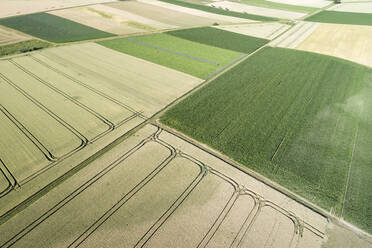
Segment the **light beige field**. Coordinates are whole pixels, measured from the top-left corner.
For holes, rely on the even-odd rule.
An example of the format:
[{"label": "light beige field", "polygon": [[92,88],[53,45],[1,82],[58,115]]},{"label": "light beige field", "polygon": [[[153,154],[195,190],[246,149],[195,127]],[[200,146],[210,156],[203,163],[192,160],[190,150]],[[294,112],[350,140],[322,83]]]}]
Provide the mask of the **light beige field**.
[{"label": "light beige field", "polygon": [[[50,182],[58,177],[136,126],[194,87],[198,85],[202,80],[174,70],[114,51],[94,43],[81,44],[48,49],[23,56],[0,60],[0,136],[0,158],[4,166],[0,167],[0,215],[12,208]],[[3,185],[9,179],[16,180],[16,190],[8,190],[6,195],[2,194]],[[4,174],[2,167],[7,167],[10,173]]]},{"label": "light beige field", "polygon": [[99,4],[85,7],[72,8],[68,9],[59,10],[48,12],[51,14],[59,16],[85,25],[104,31],[120,35],[127,34],[144,33],[157,30],[174,28],[177,26],[165,24],[158,22],[121,10],[109,7],[104,5]]},{"label": "light beige field", "polygon": [[347,12],[366,13],[372,13],[372,2],[358,2],[356,3],[344,3],[338,4],[330,8],[329,10]]},{"label": "light beige field", "polygon": [[295,48],[303,50],[320,53],[338,57],[372,67],[372,27],[368,26],[347,25],[333,24],[320,24],[318,28],[300,44]]},{"label": "light beige field", "polygon": [[332,2],[327,0],[268,0],[268,1],[280,3],[293,5],[306,6],[311,7],[322,8],[331,4],[332,4]]},{"label": "light beige field", "polygon": [[282,35],[276,39],[271,42],[270,45],[275,47],[294,48],[295,48],[303,41],[315,31],[319,24],[318,23],[306,22],[298,22],[298,23]]},{"label": "light beige field", "polygon": [[157,6],[176,11],[196,16],[203,17],[211,19],[218,20],[217,23],[222,23],[220,24],[229,23],[240,23],[257,22],[255,21],[246,19],[216,14],[199,10],[190,8],[188,8],[163,2],[156,0],[138,0],[138,2],[141,2],[153,5],[153,6]]},{"label": "light beige field", "polygon": [[0,227],[0,246],[5,247],[78,247],[231,247],[246,247],[255,243],[254,247],[320,247],[326,236],[327,219],[217,158],[163,130],[148,125],[54,189]]},{"label": "light beige field", "polygon": [[0,17],[1,18],[19,15],[22,15],[39,12],[43,12],[51,10],[59,9],[92,4],[110,2],[117,0],[1,0]]},{"label": "light beige field", "polygon": [[273,39],[287,30],[290,26],[285,24],[273,22],[271,23],[265,23],[243,24],[232,25],[220,26],[213,26],[216,28],[224,30],[241,34],[246,35],[262,38],[271,40]]},{"label": "light beige field", "polygon": [[27,40],[31,39],[31,37],[27,36],[12,30],[1,27],[0,28],[0,46],[11,44]]},{"label": "light beige field", "polygon": [[215,23],[226,23],[226,21],[221,19],[206,17],[200,15],[196,15],[182,11],[183,7],[172,5],[173,9],[162,6],[157,6],[151,2],[127,1],[123,1],[121,2],[117,2],[105,4],[105,5],[132,13],[152,20],[170,25],[181,27],[202,26],[209,26]]},{"label": "light beige field", "polygon": [[228,10],[238,12],[258,15],[272,17],[287,19],[297,19],[302,17],[306,15],[306,13],[302,13],[290,11],[273,9],[253,6],[235,2],[225,1],[217,1],[219,2],[214,2],[207,5],[212,6],[219,8],[228,9]]}]

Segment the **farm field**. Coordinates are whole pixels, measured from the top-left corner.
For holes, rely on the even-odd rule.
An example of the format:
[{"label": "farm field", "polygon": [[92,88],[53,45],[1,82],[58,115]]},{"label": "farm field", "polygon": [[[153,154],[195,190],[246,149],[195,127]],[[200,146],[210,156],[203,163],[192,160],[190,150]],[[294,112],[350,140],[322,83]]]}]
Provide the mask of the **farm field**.
[{"label": "farm field", "polygon": [[[162,122],[218,150],[251,169],[273,180],[337,215],[369,232],[372,230],[370,201],[372,196],[369,190],[371,181],[369,179],[371,171],[368,167],[371,159],[366,151],[371,135],[371,117],[368,110],[371,106],[370,96],[371,92],[369,81],[372,73],[370,68],[332,57],[287,49],[266,47],[178,104],[161,117]],[[276,61],[275,65],[267,61]],[[289,71],[292,73],[280,73]]]},{"label": "farm field", "polygon": [[336,11],[344,12],[363,13],[372,13],[372,3],[370,2],[357,2],[355,3],[344,3],[336,5],[330,8],[329,10]]},{"label": "farm field", "polygon": [[304,19],[307,21],[317,22],[328,23],[344,24],[363,25],[372,25],[372,13],[356,13],[352,12],[330,11],[323,11]]},{"label": "farm field", "polygon": [[241,171],[168,132],[152,125],[147,125],[132,136],[56,187],[22,212],[0,227],[0,246],[5,247],[66,247],[70,246],[89,247],[104,247],[113,246],[134,247],[196,247],[223,247],[241,244],[252,243],[261,248],[265,243],[275,243],[275,247],[320,247],[326,235],[327,219]]},{"label": "farm field", "polygon": [[273,22],[269,22],[271,23],[261,23],[247,24],[233,25],[217,26],[213,27],[216,28],[240,34],[257,37],[260,38],[271,40],[275,38],[279,35],[286,31],[291,26],[289,25]]},{"label": "farm field", "polygon": [[304,6],[318,8],[322,8],[327,6],[333,3],[327,0],[270,0],[269,2],[279,3],[283,4],[299,6]]},{"label": "farm field", "polygon": [[37,14],[33,14],[0,19],[0,24],[5,26],[45,40],[58,43],[85,40],[91,39],[109,37],[114,35],[89,27],[83,25],[57,16],[45,13],[39,13]]},{"label": "farm field", "polygon": [[9,29],[1,28],[0,26],[0,46],[8,45],[10,44],[28,40],[32,38],[28,36],[27,36]]},{"label": "farm field", "polygon": [[10,17],[13,16],[29,14],[39,12],[72,7],[98,3],[110,2],[113,0],[31,0],[33,1],[25,0],[2,0],[1,3],[2,8],[0,10],[0,18]]},{"label": "farm field", "polygon": [[337,24],[320,24],[317,29],[300,44],[296,49],[304,50],[338,57],[356,62],[368,66],[372,67],[372,27],[366,26],[347,25]]},{"label": "farm field", "polygon": [[153,34],[151,35],[137,36],[129,38],[110,40],[99,42],[98,43],[109,48],[159,64],[197,77],[203,79],[205,79],[213,73],[222,68],[234,60],[244,55],[245,54],[233,51],[190,41],[166,34]]},{"label": "farm field", "polygon": [[39,40],[33,39],[32,40],[28,40],[19,42],[17,43],[0,46],[0,57],[16,54],[28,52],[45,48],[49,47],[52,45],[50,43]]},{"label": "farm field", "polygon": [[315,31],[319,25],[318,23],[304,22],[299,22],[292,28],[276,39],[271,42],[270,45],[275,47],[290,48],[294,48],[298,47],[301,43]]},{"label": "farm field", "polygon": [[[298,3],[300,4],[296,5],[294,4],[296,4],[293,0],[292,2],[288,4],[286,3],[282,3],[279,1],[258,0],[257,0],[242,0],[241,3],[247,4],[251,6],[254,6],[268,8],[282,10],[298,12],[306,13],[310,13],[315,11],[319,8],[314,7],[310,7],[306,5],[307,1],[303,1]],[[300,5],[304,4],[304,6]]]},{"label": "farm field", "polygon": [[234,51],[248,54],[251,53],[260,47],[268,43],[268,40],[244,35],[228,31],[222,30],[217,29],[209,27],[202,27],[204,28],[199,28],[179,30],[167,32],[167,34],[188,40],[200,43]]},{"label": "farm field", "polygon": [[225,1],[217,1],[219,2],[214,2],[209,4],[209,6],[214,6],[217,8],[227,9],[231,11],[235,11],[238,12],[264,16],[282,19],[297,19],[305,16],[306,14],[305,13],[283,10],[275,9],[262,7],[252,6],[245,4],[235,2]]},{"label": "farm field", "polygon": [[[0,198],[0,212],[5,213],[8,209],[28,195],[28,187],[35,181],[36,190],[52,181],[50,177],[43,176],[47,172],[74,165],[67,162],[92,149],[99,143],[102,147],[113,141],[120,131],[121,135],[136,126],[184,93],[201,83],[200,79],[114,51],[94,43],[53,48],[23,56],[0,60],[0,127],[0,158],[6,169],[0,171],[8,171],[7,179],[14,179],[11,187],[18,191],[10,191]],[[144,75],[142,70],[151,71],[151,76]],[[51,178],[61,175],[55,172]]]},{"label": "farm field", "polygon": [[[254,14],[237,12],[233,11],[229,11],[224,9],[216,8],[211,6],[192,3],[178,0],[161,0],[161,2],[169,3],[170,4],[184,7],[203,11],[215,14],[228,16],[233,17],[242,18],[250,20],[263,21],[276,21],[277,19],[275,18],[264,16]],[[154,4],[160,2],[156,0],[140,0],[142,1],[151,2],[151,4]]]}]

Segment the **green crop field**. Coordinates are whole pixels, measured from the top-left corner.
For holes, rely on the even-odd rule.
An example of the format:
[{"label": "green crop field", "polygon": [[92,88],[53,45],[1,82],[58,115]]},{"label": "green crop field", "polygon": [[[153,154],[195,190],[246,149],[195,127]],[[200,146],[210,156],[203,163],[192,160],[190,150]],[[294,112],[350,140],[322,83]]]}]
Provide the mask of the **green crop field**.
[{"label": "green crop field", "polygon": [[303,6],[288,4],[286,4],[274,2],[263,0],[242,0],[242,3],[247,3],[245,4],[261,7],[271,8],[274,9],[283,10],[299,12],[306,13],[310,13],[315,11],[319,9],[318,8],[312,7]]},{"label": "green crop field", "polygon": [[181,71],[200,78],[204,79],[231,62],[244,54],[241,53],[216,47],[210,46],[176,37],[171,35],[163,34],[151,34],[153,35],[148,35],[133,37],[129,39],[125,38],[98,42],[100,44],[109,48],[125,53],[177,70]]},{"label": "green crop field", "polygon": [[275,18],[245,13],[242,13],[231,11],[226,10],[198,4],[176,0],[159,0],[161,1],[180,6],[190,8],[196,9],[211,13],[223,15],[235,17],[247,19],[261,21],[274,21],[279,20]]},{"label": "green crop field", "polygon": [[350,12],[330,11],[323,11],[307,18],[306,17],[306,21],[320,22],[327,23],[347,24],[360,25],[372,25],[372,14],[370,13],[356,13]]},{"label": "green crop field", "polygon": [[114,36],[114,34],[107,33],[69,20],[53,15],[45,13],[37,13],[28,15],[12,17],[4,19],[0,19],[0,24],[20,31],[33,36],[52,42],[59,43],[77,41],[93,39]]},{"label": "green crop field", "polygon": [[162,122],[222,152],[239,162],[327,209],[370,232],[372,231],[372,194],[370,190],[372,186],[372,155],[370,151],[372,144],[372,114],[370,110],[372,106],[372,69],[333,57],[281,48],[271,48],[267,47],[238,65],[169,110],[161,118]]},{"label": "green crop field", "polygon": [[52,44],[42,41],[38,40],[34,39],[36,40],[29,40],[3,46],[0,47],[0,57],[5,56],[22,53],[42,49],[50,46]]},{"label": "green crop field", "polygon": [[168,34],[185,39],[197,42],[204,44],[231,50],[244,53],[250,53],[269,42],[269,40],[258,38],[240,34],[218,29],[209,27],[204,27],[200,28],[196,28],[172,31],[168,32]]}]

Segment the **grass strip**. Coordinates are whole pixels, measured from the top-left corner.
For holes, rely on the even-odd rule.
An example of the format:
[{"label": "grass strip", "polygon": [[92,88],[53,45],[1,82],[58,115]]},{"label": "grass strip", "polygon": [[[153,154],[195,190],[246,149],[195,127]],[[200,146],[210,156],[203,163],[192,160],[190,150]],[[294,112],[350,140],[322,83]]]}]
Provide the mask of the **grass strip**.
[{"label": "grass strip", "polygon": [[50,43],[39,40],[26,40],[28,41],[24,41],[13,44],[6,45],[0,47],[0,57],[6,56],[23,53],[41,49],[46,48],[51,46],[51,44]]},{"label": "grass strip", "polygon": [[362,25],[372,25],[372,14],[370,13],[358,13],[350,12],[330,11],[323,11],[318,13],[307,18],[306,17],[306,21],[318,22],[327,23],[345,24]]}]

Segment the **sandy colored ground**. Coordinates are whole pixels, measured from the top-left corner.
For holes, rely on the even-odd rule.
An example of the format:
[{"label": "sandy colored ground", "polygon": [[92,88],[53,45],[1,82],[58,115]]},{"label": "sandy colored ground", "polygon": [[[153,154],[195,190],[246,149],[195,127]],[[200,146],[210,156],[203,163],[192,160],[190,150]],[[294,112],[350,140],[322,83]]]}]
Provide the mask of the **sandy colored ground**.
[{"label": "sandy colored ground", "polygon": [[330,8],[329,10],[347,12],[366,13],[372,13],[372,2],[359,2],[357,3],[344,3],[338,4]]},{"label": "sandy colored ground", "polygon": [[265,23],[245,24],[233,25],[219,26],[215,26],[215,28],[246,35],[251,36],[272,40],[273,39],[284,32],[291,27],[288,25],[274,22],[272,23]]},{"label": "sandy colored ground", "polygon": [[301,13],[289,11],[273,9],[261,7],[252,6],[244,4],[234,2],[224,1],[218,1],[220,2],[215,2],[207,5],[212,6],[219,8],[227,9],[231,11],[239,12],[264,16],[280,18],[285,19],[297,19],[302,17],[306,15],[306,13]]},{"label": "sandy colored ground", "polygon": [[310,35],[315,31],[319,24],[318,23],[304,22],[300,22],[297,24],[289,30],[279,37],[271,42],[270,45],[273,46],[288,48],[295,48]]},{"label": "sandy colored ground", "polygon": [[31,39],[31,38],[25,35],[23,35],[15,31],[8,29],[0,27],[0,46],[11,44],[27,40]]},{"label": "sandy colored ground", "polygon": [[257,22],[255,21],[242,18],[238,18],[229,16],[221,15],[207,12],[195,9],[189,8],[184,7],[163,2],[155,0],[138,0],[138,2],[141,2],[157,6],[176,11],[196,16],[217,20],[219,20],[215,22],[222,24],[227,23],[240,23]]},{"label": "sandy colored ground", "polygon": [[49,12],[49,13],[98,29],[103,31],[120,35],[126,34],[141,33],[162,29],[170,28],[174,28],[177,26],[165,24],[158,22],[121,10],[113,8],[100,4],[96,5],[92,5],[87,7],[82,7],[59,10]]},{"label": "sandy colored ground", "polygon": [[[119,245],[123,247],[220,247],[243,247],[254,244],[258,247],[293,247],[321,247],[317,238],[324,239],[327,222],[323,217],[211,155],[172,135],[153,126],[147,125],[128,139],[55,188],[46,195],[0,227],[0,245],[7,247],[15,242],[12,247],[64,247],[68,246],[97,247],[111,247]],[[305,230],[306,236],[302,236],[294,230]]]},{"label": "sandy colored ground", "polygon": [[372,238],[369,239],[361,237],[349,230],[335,224],[333,224],[328,226],[327,233],[327,237],[328,237],[326,241],[323,245],[322,248],[340,248],[338,247],[347,248],[371,248],[372,246]]},{"label": "sandy colored ground", "polygon": [[321,53],[346,59],[368,66],[372,67],[372,27],[368,26],[347,25],[331,24],[320,24],[320,26],[296,48],[302,50]]},{"label": "sandy colored ground", "polygon": [[123,1],[121,2],[116,2],[105,4],[108,6],[122,10],[124,10],[136,15],[137,15],[159,22],[180,27],[194,26],[198,26],[211,25],[216,22],[220,21],[216,19],[211,19],[206,17],[202,17],[190,14],[175,10],[171,10],[168,8],[161,7],[146,3],[134,1]]},{"label": "sandy colored ground", "polygon": [[333,2],[326,0],[268,0],[268,1],[280,3],[287,4],[303,6],[313,7],[322,8],[326,6],[331,4]]},{"label": "sandy colored ground", "polygon": [[57,9],[74,7],[75,6],[79,6],[92,4],[109,2],[116,1],[114,0],[2,0],[1,3],[0,14],[0,18],[8,17],[12,16],[21,15],[39,12],[43,12]]}]

